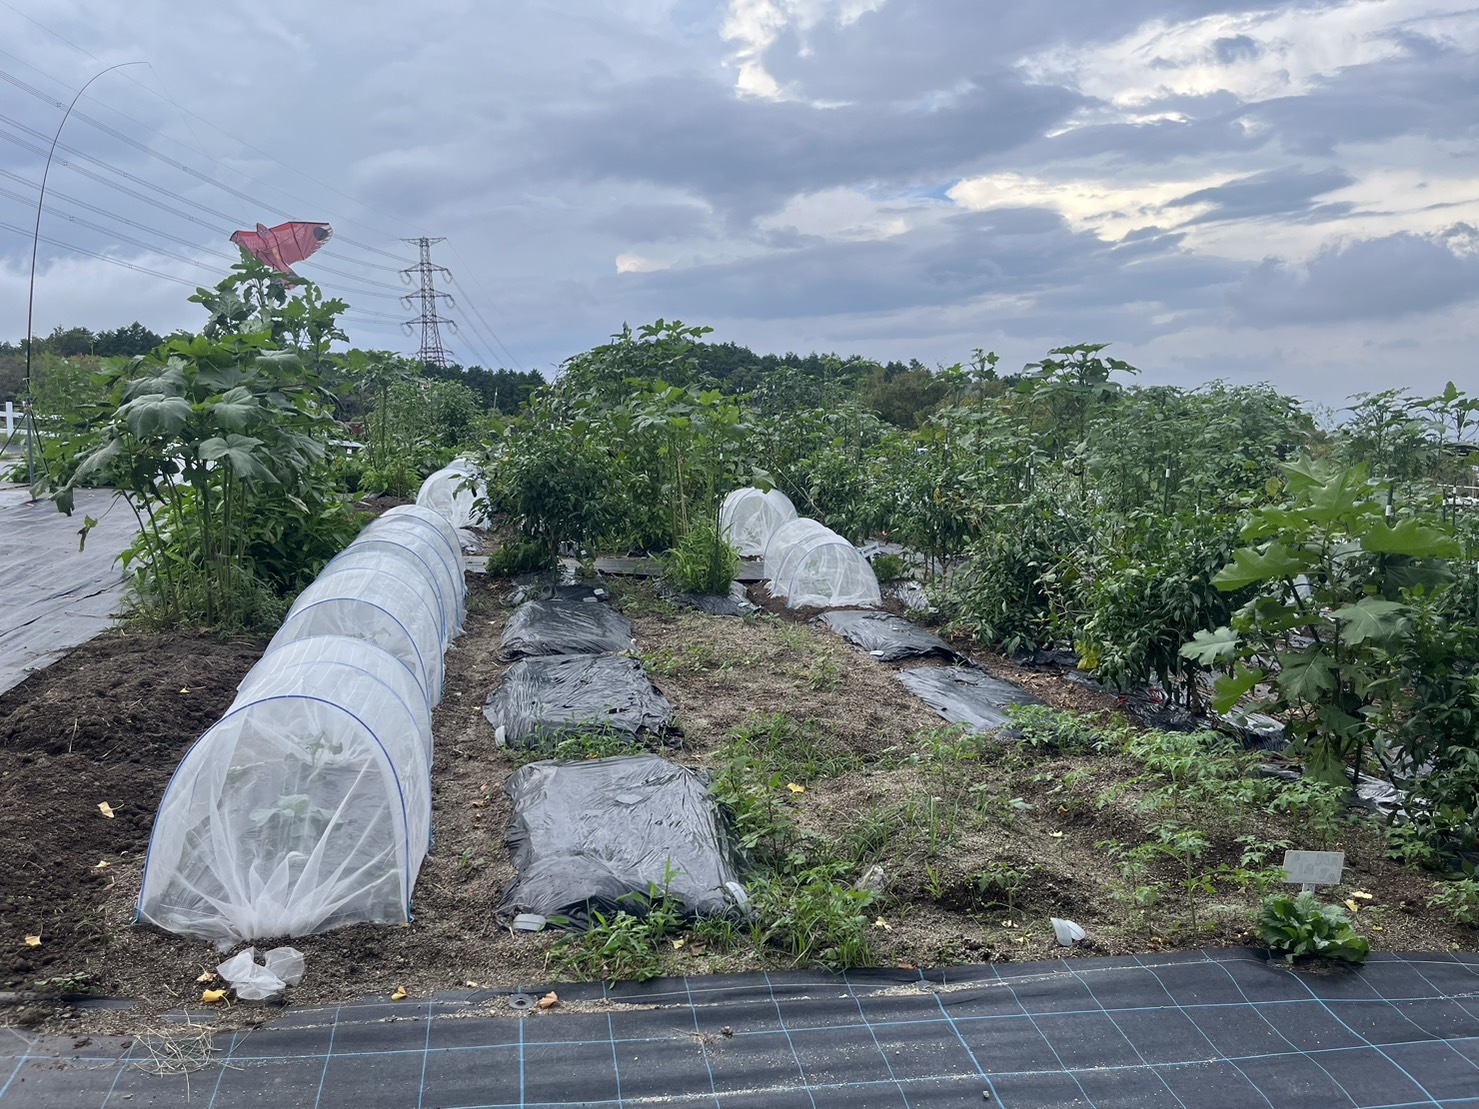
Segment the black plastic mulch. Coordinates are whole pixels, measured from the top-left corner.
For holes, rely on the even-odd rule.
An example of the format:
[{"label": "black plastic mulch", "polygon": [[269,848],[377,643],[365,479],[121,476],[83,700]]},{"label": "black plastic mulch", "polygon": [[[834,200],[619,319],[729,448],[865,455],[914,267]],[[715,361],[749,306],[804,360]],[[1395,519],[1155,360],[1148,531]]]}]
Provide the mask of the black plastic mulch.
[{"label": "black plastic mulch", "polygon": [[544,1013],[530,1006],[542,989],[511,995],[491,992],[293,1012],[265,1028],[217,1036],[217,1062],[185,1077],[146,1074],[155,1053],[148,1038],[73,1039],[0,1032],[0,1107],[173,1106],[216,1109],[249,1104],[366,1109],[663,1105],[759,1109],[958,1106],[1223,1109],[1252,1107],[1455,1107],[1479,1104],[1479,955],[1375,955],[1362,971],[1330,974],[1288,973],[1248,948],[1201,953],[909,971],[726,976],[558,987],[563,1006]]},{"label": "black plastic mulch", "polygon": [[630,657],[601,655],[545,655],[515,661],[484,705],[484,716],[495,728],[498,743],[512,748],[532,748],[555,743],[564,736],[598,731],[619,733],[634,739],[675,735],[672,706],[648,678],[639,660]]},{"label": "black plastic mulch", "polygon": [[516,609],[505,627],[501,642],[501,655],[505,660],[529,656],[619,653],[630,650],[634,644],[631,622],[597,597],[581,601],[559,599],[533,600],[522,604]]},{"label": "black plastic mulch", "polygon": [[939,657],[954,660],[959,654],[946,641],[903,618],[892,614],[849,610],[832,610],[822,614],[820,619],[835,632],[881,661],[890,662],[929,657]]},{"label": "black plastic mulch", "polygon": [[1036,705],[1044,703],[1020,686],[994,677],[982,670],[968,666],[922,666],[898,672],[896,677],[929,707],[949,723],[964,725],[972,731],[988,731],[1008,726],[1007,710],[1014,705]]}]

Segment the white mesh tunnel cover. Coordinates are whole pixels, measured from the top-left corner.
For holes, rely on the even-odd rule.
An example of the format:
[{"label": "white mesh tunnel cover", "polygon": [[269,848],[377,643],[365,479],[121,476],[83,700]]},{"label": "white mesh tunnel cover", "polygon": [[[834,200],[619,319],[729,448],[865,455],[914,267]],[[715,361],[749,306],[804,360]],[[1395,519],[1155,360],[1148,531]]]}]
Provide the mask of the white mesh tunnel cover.
[{"label": "white mesh tunnel cover", "polygon": [[269,646],[273,647],[315,636],[332,635],[359,638],[384,649],[401,661],[415,677],[429,706],[440,702],[443,677],[442,635],[438,613],[421,592],[390,574],[355,567],[321,577],[301,593]]},{"label": "white mesh tunnel cover", "polygon": [[411,555],[404,547],[390,547],[375,542],[352,543],[324,566],[313,584],[331,585],[333,576],[351,570],[364,570],[391,576],[398,584],[416,593],[434,614],[437,621],[441,648],[444,652],[452,637],[455,614],[448,614],[436,574],[428,573],[425,562]]},{"label": "white mesh tunnel cover", "polygon": [[406,709],[417,732],[425,737],[425,761],[428,767],[431,761],[432,715],[419,683],[401,661],[379,647],[358,638],[325,635],[296,640],[269,648],[238,685],[238,696],[228,710],[271,694],[312,693],[319,687],[313,683],[324,682],[337,693],[364,675],[386,687]]},{"label": "white mesh tunnel cover", "polygon": [[407,923],[411,892],[427,847],[430,825],[430,784],[420,723],[393,689],[367,673],[312,673],[328,664],[308,661],[297,683],[320,693],[244,697],[190,749],[167,787],[155,820],[139,903],[139,919],[173,932],[212,939],[224,946],[243,940],[304,935],[354,923]]},{"label": "white mesh tunnel cover", "polygon": [[417,494],[416,503],[439,513],[458,529],[480,526],[483,522],[476,503],[486,496],[486,491],[475,467],[464,460],[458,460],[433,473],[424,480]]},{"label": "white mesh tunnel cover", "polygon": [[798,518],[797,511],[788,497],[778,489],[763,491],[751,486],[731,491],[721,505],[719,518],[721,533],[746,557],[762,557],[773,533],[782,525]]},{"label": "white mesh tunnel cover", "polygon": [[769,580],[772,595],[785,598],[789,607],[843,607],[876,606],[882,603],[876,576],[865,557],[847,540],[815,520],[801,518],[781,526],[772,536],[766,551],[764,572]]},{"label": "white mesh tunnel cover", "polygon": [[449,519],[436,510],[420,504],[399,505],[386,511],[379,519],[386,520],[415,519],[433,527],[444,537],[455,556],[460,563],[462,551],[461,538],[457,529]]},{"label": "white mesh tunnel cover", "polygon": [[373,542],[388,542],[407,546],[423,556],[432,566],[442,568],[438,579],[446,584],[452,605],[454,635],[459,633],[465,617],[466,579],[460,553],[451,547],[442,531],[425,521],[409,516],[392,517],[382,516],[365,527],[345,551]]}]

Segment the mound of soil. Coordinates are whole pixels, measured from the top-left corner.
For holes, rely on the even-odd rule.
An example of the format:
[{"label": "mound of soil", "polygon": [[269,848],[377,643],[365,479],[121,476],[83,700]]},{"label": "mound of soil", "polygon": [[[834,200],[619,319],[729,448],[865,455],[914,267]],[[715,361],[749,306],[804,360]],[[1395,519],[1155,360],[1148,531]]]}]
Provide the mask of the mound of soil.
[{"label": "mound of soil", "polygon": [[[114,631],[91,641],[0,697],[0,837],[0,990],[27,990],[51,978],[72,975],[101,953],[105,939],[97,910],[113,884],[115,866],[144,856],[158,801],[183,752],[218,719],[235,694],[235,685],[261,654],[266,641],[252,638],[223,639],[209,635],[140,635]],[[40,945],[27,944],[26,936],[41,936]],[[110,819],[98,807],[105,802],[114,814]]]}]

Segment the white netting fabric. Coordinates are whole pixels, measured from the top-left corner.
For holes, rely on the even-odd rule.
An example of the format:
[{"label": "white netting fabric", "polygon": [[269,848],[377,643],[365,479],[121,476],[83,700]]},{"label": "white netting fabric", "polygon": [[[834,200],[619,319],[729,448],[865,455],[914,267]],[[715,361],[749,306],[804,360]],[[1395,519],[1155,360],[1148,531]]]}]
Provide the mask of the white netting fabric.
[{"label": "white netting fabric", "polygon": [[459,459],[428,476],[421,485],[416,498],[417,505],[437,511],[458,529],[481,526],[483,522],[476,503],[486,497],[486,491],[476,467],[466,460]]},{"label": "white netting fabric", "polygon": [[783,525],[773,534],[766,550],[764,567],[772,595],[786,599],[788,607],[869,607],[881,604],[881,595],[875,574],[864,556],[847,540],[815,520],[801,518]]},{"label": "white netting fabric", "polygon": [[780,526],[797,518],[797,511],[788,497],[778,489],[762,491],[752,486],[734,490],[726,496],[721,506],[719,517],[721,533],[746,557],[758,557],[764,554],[770,537]]}]

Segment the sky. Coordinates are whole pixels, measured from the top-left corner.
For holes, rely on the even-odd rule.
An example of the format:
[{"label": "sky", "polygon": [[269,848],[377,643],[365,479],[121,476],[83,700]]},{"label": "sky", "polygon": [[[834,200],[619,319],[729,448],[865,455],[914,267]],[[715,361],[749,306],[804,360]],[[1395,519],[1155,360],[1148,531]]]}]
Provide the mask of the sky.
[{"label": "sky", "polygon": [[460,363],[545,371],[629,324],[676,318],[761,352],[824,351],[945,366],[994,349],[1010,371],[1063,344],[1105,342],[1149,383],[1261,382],[1333,408],[1358,391],[1479,386],[1479,10],[1459,0],[1344,0],[1283,4],[1188,0],[529,0],[515,5],[462,0],[179,3],[169,0],[0,0],[0,339],[24,336],[32,229],[45,154],[68,101],[105,66],[140,61],[97,78],[65,123],[47,184],[35,292],[35,333],[77,324],[100,330],[140,320],[160,333],[202,322],[192,289],[219,281],[235,257],[230,231],[290,219],[330,221],[336,236],[300,270],[352,305],[343,323],[357,347],[417,352],[402,270],[418,260],[406,238],[443,237],[431,250],[457,331],[442,336]]}]

